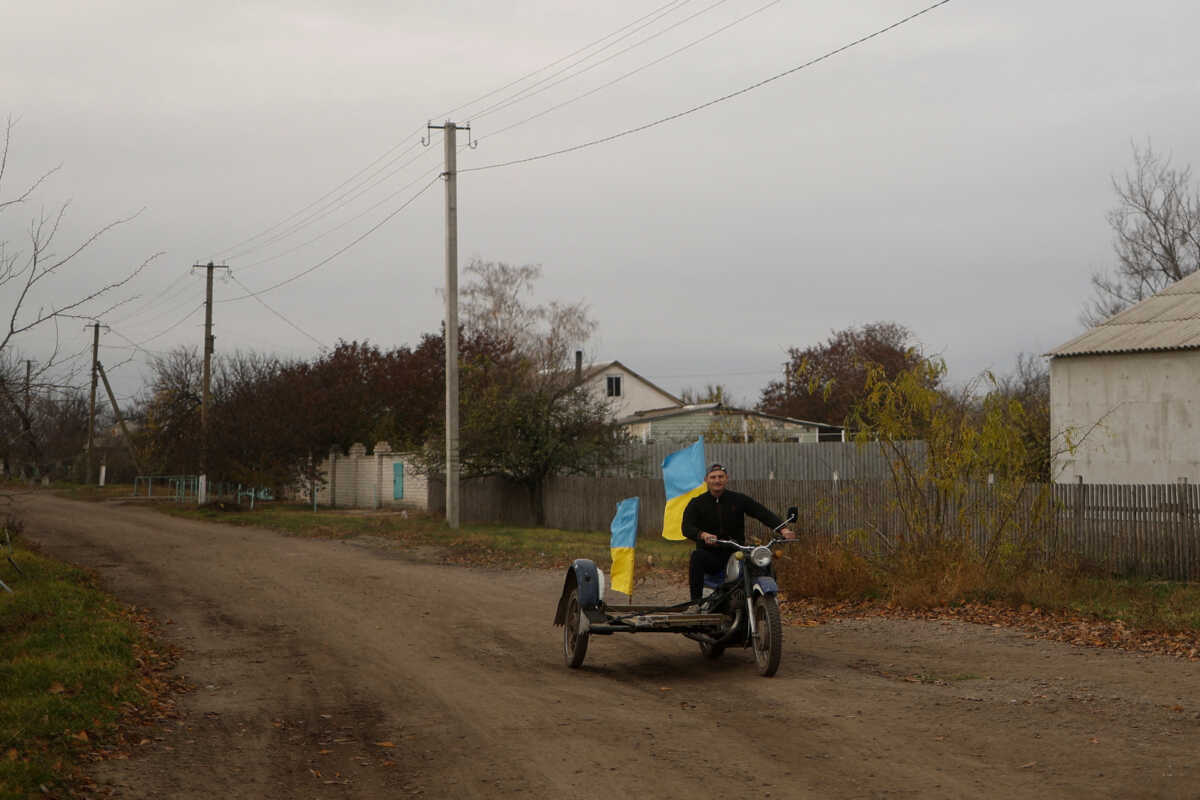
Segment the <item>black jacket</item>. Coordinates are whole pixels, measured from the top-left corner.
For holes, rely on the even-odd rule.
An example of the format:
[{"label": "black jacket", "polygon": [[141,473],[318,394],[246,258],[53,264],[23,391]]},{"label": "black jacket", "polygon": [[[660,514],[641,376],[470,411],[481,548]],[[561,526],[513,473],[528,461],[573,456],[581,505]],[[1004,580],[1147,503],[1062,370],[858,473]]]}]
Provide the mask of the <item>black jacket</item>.
[{"label": "black jacket", "polygon": [[711,547],[702,543],[699,538],[701,532],[713,533],[719,538],[745,543],[745,516],[750,516],[771,528],[781,525],[783,520],[749,496],[726,489],[719,498],[707,491],[691,500],[685,508],[682,521],[682,532],[685,537],[696,541],[698,548],[720,549],[720,546]]}]

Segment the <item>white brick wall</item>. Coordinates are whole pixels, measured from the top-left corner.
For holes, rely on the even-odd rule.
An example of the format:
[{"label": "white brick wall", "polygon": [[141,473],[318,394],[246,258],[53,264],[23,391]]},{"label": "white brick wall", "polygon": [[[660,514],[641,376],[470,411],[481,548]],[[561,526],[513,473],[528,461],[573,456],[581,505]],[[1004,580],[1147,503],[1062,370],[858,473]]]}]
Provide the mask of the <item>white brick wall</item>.
[{"label": "white brick wall", "polygon": [[[348,454],[344,454],[336,447],[331,449],[329,456],[322,462],[321,468],[327,484],[318,491],[318,503],[343,508],[411,508],[424,510],[428,508],[428,482],[426,476],[417,472],[412,454],[392,451],[388,442],[378,442],[370,454],[362,443],[352,445]],[[393,472],[395,463],[403,463],[403,499],[394,499]]]}]

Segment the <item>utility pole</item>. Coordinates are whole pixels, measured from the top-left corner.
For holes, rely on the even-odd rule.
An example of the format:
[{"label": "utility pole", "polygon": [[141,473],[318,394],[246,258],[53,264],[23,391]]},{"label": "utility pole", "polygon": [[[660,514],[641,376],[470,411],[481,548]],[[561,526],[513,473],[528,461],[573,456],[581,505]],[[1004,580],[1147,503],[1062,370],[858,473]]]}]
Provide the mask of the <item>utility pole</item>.
[{"label": "utility pole", "polygon": [[36,463],[34,442],[30,412],[32,360],[26,360],[26,370],[24,394],[23,428],[24,427],[27,451],[27,458],[33,463],[29,465],[35,478],[39,469]]},{"label": "utility pole", "polygon": [[445,352],[446,391],[445,400],[445,432],[446,452],[445,465],[446,495],[446,518],[448,526],[453,529],[460,528],[459,485],[459,419],[457,245],[456,131],[463,130],[470,131],[469,125],[460,127],[449,120],[440,126],[428,125],[428,129],[441,129],[444,133],[446,196],[446,225]]},{"label": "utility pole", "polygon": [[105,388],[115,416],[127,445],[135,470],[135,474],[141,473],[134,444],[124,419],[121,413],[114,393],[108,380],[101,362],[97,361],[96,363],[99,374]]},{"label": "utility pole", "polygon": [[93,349],[92,358],[88,432],[85,477],[85,484],[90,485],[92,481],[92,469],[94,445],[95,413],[98,372],[97,368],[98,360],[98,348],[100,327],[108,327],[96,322],[86,327],[92,327],[94,331]]},{"label": "utility pole", "polygon": [[217,265],[210,261],[207,265],[195,264],[193,268],[206,269],[205,335],[204,340],[204,354],[202,380],[201,433],[200,472],[197,489],[197,504],[202,505],[207,501],[207,469],[209,440],[208,435],[209,428],[208,421],[210,398],[211,357],[214,349],[214,337],[212,333],[212,313],[213,273],[215,269],[229,270],[229,266]]}]

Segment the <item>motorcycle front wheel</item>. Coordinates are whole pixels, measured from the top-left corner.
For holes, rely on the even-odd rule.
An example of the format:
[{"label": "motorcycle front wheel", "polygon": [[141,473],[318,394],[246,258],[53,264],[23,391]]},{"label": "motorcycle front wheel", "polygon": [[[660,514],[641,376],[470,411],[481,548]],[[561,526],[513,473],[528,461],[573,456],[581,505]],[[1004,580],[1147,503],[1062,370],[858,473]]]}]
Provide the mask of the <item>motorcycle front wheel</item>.
[{"label": "motorcycle front wheel", "polygon": [[582,665],[586,655],[589,638],[589,634],[580,630],[582,613],[578,598],[578,588],[572,588],[567,599],[564,627],[563,649],[565,664],[570,668],[577,668]]},{"label": "motorcycle front wheel", "polygon": [[753,606],[755,627],[755,633],[752,639],[752,645],[759,672],[763,677],[770,677],[775,674],[780,664],[782,652],[782,625],[777,601],[774,596],[759,595],[755,597]]}]

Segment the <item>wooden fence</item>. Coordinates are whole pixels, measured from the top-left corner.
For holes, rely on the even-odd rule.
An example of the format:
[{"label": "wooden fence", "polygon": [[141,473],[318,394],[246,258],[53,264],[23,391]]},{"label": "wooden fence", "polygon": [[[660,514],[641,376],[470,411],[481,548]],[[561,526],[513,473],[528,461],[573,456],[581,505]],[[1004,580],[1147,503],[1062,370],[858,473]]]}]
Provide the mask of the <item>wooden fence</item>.
[{"label": "wooden fence", "polygon": [[[1018,487],[984,484],[957,487],[953,492],[900,493],[889,480],[738,480],[730,487],[748,494],[780,513],[793,504],[800,509],[799,530],[822,538],[848,540],[866,553],[880,554],[896,546],[905,536],[965,538],[981,553],[1017,548],[1046,556],[1073,555],[1115,573],[1151,575],[1180,580],[1200,580],[1200,484],[1137,485],[1034,484]],[[546,525],[567,530],[607,531],[619,499],[640,496],[639,533],[643,536],[660,534],[665,497],[661,479],[560,477],[549,481],[545,493]],[[462,483],[462,521],[532,525],[533,516],[527,491],[495,478]],[[431,490],[431,501],[441,495]]]}]

